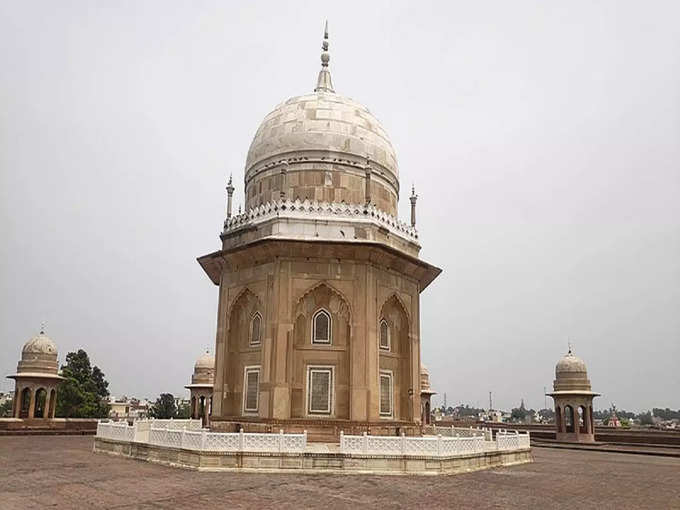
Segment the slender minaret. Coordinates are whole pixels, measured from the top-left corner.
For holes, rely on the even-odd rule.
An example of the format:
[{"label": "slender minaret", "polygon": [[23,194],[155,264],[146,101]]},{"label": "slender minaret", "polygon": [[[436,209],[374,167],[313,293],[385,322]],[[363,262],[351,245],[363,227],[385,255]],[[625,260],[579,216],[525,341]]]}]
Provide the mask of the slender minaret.
[{"label": "slender minaret", "polygon": [[324,39],[322,44],[321,63],[322,67],[319,73],[316,87],[313,91],[317,92],[328,92],[335,93],[333,86],[330,72],[328,68],[330,57],[328,50],[328,21],[325,22]]},{"label": "slender minaret", "polygon": [[227,196],[227,218],[231,218],[232,214],[232,198],[234,190],[234,188],[232,184],[232,176],[230,175],[227,187],[226,186]]},{"label": "slender minaret", "polygon": [[413,184],[412,186],[412,193],[410,197],[411,207],[411,226],[414,227],[416,226],[416,202],[418,197],[415,193],[415,188]]}]

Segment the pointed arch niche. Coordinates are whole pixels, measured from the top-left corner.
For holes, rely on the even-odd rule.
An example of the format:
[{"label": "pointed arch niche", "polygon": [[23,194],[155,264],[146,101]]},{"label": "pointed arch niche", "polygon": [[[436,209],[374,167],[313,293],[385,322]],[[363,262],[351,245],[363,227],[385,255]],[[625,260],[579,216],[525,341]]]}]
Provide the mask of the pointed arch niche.
[{"label": "pointed arch niche", "polygon": [[[289,368],[292,372],[291,397],[291,418],[332,418],[349,419],[349,382],[350,372],[351,314],[349,304],[337,290],[322,282],[308,289],[297,302],[294,308],[291,356],[292,362]],[[324,408],[324,412],[319,412],[308,403],[323,400],[321,396],[329,398],[330,405]],[[322,378],[315,371],[319,371],[322,366],[328,375],[323,380],[325,384],[314,386],[314,381]],[[325,395],[317,394],[321,390]]]},{"label": "pointed arch niche", "polygon": [[[234,416],[240,416],[244,414],[242,409],[243,397],[243,379],[244,367],[261,365],[261,350],[263,341],[266,335],[264,316],[264,309],[260,300],[253,292],[246,288],[240,292],[230,308],[228,314],[228,329],[226,341],[226,358],[223,367],[223,380],[229,390],[225,395],[226,407],[224,414]],[[254,343],[253,332],[254,320],[256,329],[255,333],[257,337]]]},{"label": "pointed arch niche", "polygon": [[383,324],[387,325],[389,338],[389,349],[378,348],[380,373],[386,374],[391,373],[392,377],[392,396],[393,408],[391,414],[381,413],[384,417],[388,417],[395,420],[412,420],[410,413],[409,390],[415,392],[418,388],[411,388],[412,358],[410,339],[410,321],[407,313],[401,301],[394,293],[382,306],[378,320],[379,329],[377,342],[380,342],[380,327],[384,328]]}]

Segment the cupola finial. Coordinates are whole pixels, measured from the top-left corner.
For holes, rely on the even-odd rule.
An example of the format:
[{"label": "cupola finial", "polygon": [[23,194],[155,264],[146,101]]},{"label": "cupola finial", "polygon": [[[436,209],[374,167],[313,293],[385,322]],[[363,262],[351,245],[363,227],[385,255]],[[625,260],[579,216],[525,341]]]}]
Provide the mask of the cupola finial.
[{"label": "cupola finial", "polygon": [[326,20],[324,31],[324,38],[322,44],[321,63],[322,67],[319,73],[315,90],[315,92],[328,92],[335,93],[332,83],[331,76],[328,66],[330,58],[330,55],[328,51],[329,46],[328,39],[328,21]]}]

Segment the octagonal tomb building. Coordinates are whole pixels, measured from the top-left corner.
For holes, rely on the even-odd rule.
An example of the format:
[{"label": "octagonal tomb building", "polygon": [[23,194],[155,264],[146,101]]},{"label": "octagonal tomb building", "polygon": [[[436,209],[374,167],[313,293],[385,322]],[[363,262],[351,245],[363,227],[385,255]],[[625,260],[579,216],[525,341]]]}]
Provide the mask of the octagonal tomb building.
[{"label": "octagonal tomb building", "polygon": [[213,430],[279,431],[293,432],[307,430],[312,441],[336,439],[340,431],[418,434],[421,423],[420,294],[442,271],[419,258],[420,242],[415,226],[416,192],[411,195],[411,221],[407,224],[396,217],[400,188],[396,153],[383,126],[365,106],[335,92],[329,69],[328,32],[323,39],[322,66],[313,92],[286,100],[267,115],[256,132],[247,155],[244,175],[245,213],[232,215],[233,184],[229,180],[227,216],[221,235],[221,249],[197,259],[214,284],[219,287],[215,371],[211,425]]}]

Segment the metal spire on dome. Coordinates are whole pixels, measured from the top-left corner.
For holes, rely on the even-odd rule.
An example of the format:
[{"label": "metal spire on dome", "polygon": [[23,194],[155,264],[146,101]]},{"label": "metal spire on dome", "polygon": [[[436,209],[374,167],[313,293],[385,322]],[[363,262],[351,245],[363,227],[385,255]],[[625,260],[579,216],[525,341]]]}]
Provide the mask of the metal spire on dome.
[{"label": "metal spire on dome", "polygon": [[328,92],[335,93],[333,86],[330,72],[328,68],[328,64],[330,59],[330,55],[328,51],[329,44],[328,41],[328,21],[326,20],[324,32],[324,39],[322,44],[321,63],[322,67],[319,73],[316,87],[313,91],[318,92]]},{"label": "metal spire on dome", "polygon": [[45,321],[42,321],[41,323],[40,334],[43,335],[45,334],[45,328],[46,324]]}]

